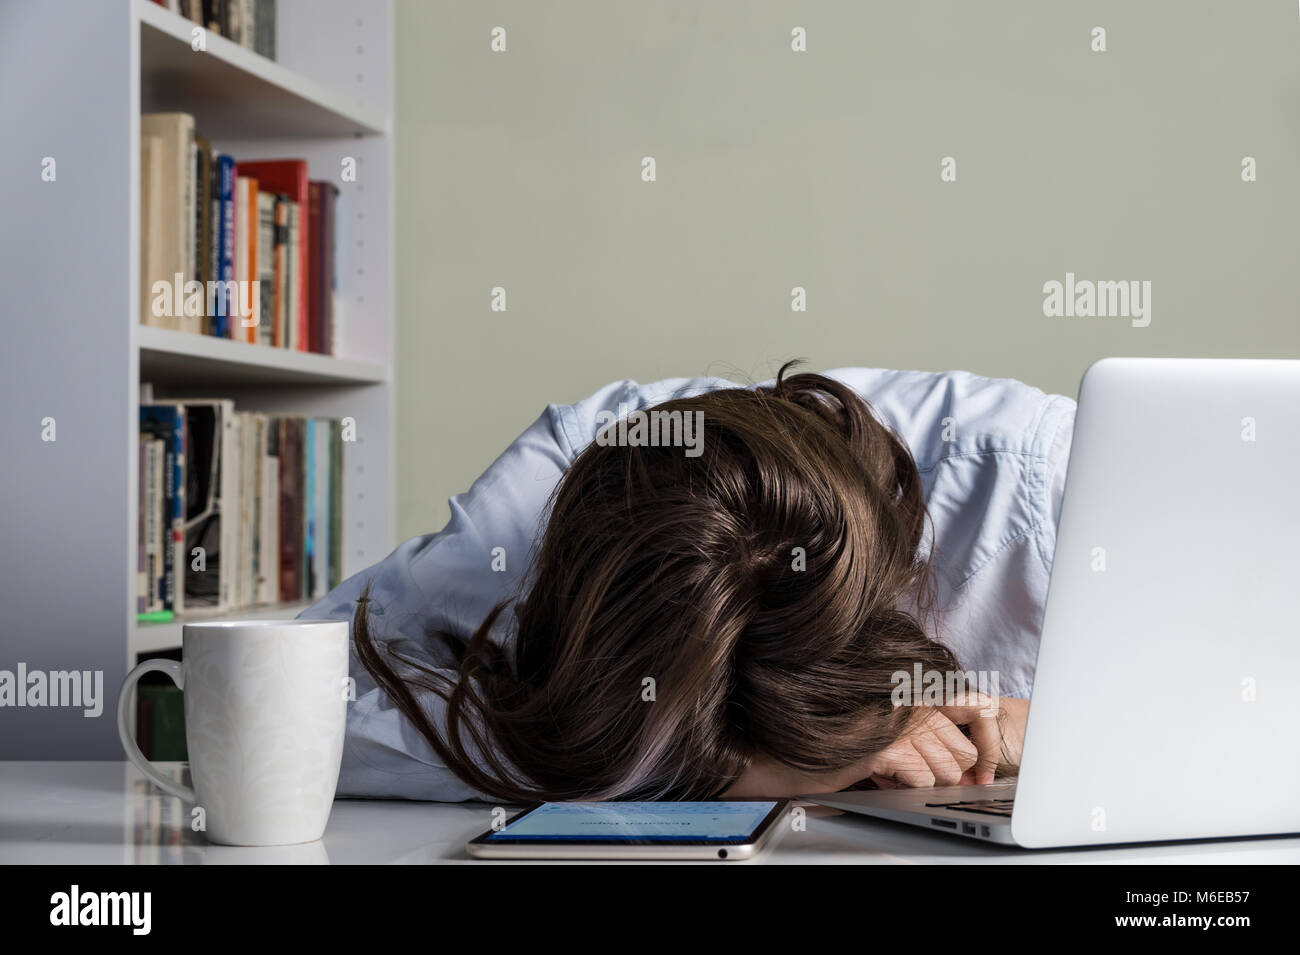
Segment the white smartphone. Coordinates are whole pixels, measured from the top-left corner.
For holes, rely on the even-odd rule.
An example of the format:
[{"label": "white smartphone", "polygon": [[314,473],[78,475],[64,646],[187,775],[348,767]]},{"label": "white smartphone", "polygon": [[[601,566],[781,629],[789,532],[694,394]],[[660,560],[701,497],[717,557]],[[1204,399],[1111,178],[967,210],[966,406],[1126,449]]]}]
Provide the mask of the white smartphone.
[{"label": "white smartphone", "polygon": [[466,844],[470,856],[487,859],[712,859],[733,860],[751,858],[771,835],[790,802],[783,800],[735,800],[656,802],[548,802],[514,816],[497,829],[487,831]]}]

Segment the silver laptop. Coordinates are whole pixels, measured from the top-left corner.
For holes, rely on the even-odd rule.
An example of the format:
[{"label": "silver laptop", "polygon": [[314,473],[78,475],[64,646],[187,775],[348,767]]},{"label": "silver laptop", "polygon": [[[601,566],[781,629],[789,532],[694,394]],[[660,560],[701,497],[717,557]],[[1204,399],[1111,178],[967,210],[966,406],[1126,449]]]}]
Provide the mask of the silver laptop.
[{"label": "silver laptop", "polygon": [[1108,359],[1090,366],[1082,382],[1019,780],[1013,784],[851,792],[805,796],[811,802],[969,838],[1033,848],[1295,833],[1300,826],[1300,360]]}]

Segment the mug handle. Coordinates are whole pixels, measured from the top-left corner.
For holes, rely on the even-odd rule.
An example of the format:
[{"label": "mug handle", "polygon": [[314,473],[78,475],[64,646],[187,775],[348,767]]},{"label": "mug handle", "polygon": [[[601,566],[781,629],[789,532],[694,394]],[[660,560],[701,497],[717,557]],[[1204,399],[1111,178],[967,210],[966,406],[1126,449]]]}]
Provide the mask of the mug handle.
[{"label": "mug handle", "polygon": [[129,731],[128,708],[134,701],[136,683],[146,673],[155,671],[167,674],[177,687],[183,690],[184,678],[182,663],[165,659],[150,659],[140,663],[130,671],[123,682],[118,701],[117,722],[120,739],[127,756],[145,776],[160,788],[170,794],[192,803],[197,801],[194,790],[163,776],[145,757]]}]

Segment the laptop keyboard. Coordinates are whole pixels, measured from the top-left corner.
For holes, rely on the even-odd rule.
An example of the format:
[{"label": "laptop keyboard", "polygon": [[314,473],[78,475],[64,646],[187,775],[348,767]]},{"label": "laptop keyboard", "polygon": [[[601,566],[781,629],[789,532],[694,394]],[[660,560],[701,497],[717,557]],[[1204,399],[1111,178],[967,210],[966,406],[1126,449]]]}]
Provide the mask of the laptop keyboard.
[{"label": "laptop keyboard", "polygon": [[940,808],[1009,818],[1012,814],[1013,798],[1004,798],[951,802],[925,803],[927,808]]}]

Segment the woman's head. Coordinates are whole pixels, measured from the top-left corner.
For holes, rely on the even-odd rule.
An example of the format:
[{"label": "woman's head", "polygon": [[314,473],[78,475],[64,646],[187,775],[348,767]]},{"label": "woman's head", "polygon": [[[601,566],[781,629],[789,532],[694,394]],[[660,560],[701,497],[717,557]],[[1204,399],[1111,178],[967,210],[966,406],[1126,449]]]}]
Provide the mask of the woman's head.
[{"label": "woman's head", "polygon": [[[697,449],[594,442],[578,456],[559,486],[516,613],[514,641],[505,652],[487,639],[501,606],[459,650],[460,676],[453,686],[426,671],[402,678],[370,640],[363,599],[353,625],[361,660],[449,766],[471,786],[503,799],[708,798],[722,794],[758,759],[810,774],[839,771],[893,742],[905,728],[910,712],[891,703],[897,670],[958,668],[949,650],[929,639],[916,615],[927,611],[931,571],[919,552],[926,520],[918,473],[909,452],[852,390],[829,378],[783,371],[769,389],[727,389],[667,402],[654,410],[698,413],[704,429]],[[426,689],[447,699],[447,734],[430,723],[417,697]]]}]

